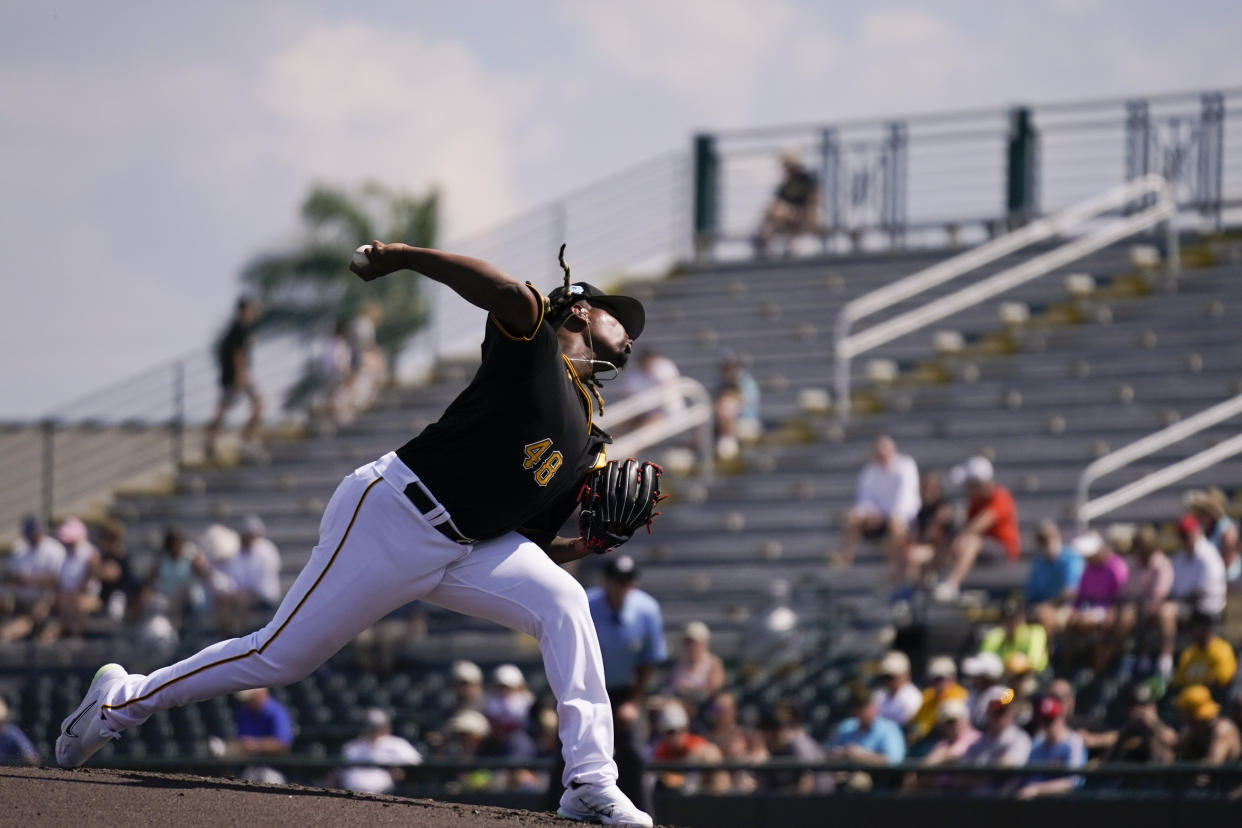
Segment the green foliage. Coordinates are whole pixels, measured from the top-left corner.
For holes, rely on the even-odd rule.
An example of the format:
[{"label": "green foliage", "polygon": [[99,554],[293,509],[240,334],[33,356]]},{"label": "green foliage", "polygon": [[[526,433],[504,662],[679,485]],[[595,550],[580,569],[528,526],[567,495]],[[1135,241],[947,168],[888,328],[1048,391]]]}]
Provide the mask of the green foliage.
[{"label": "green foliage", "polygon": [[[369,283],[362,282],[347,269],[350,257],[357,246],[376,240],[401,241],[427,248],[436,244],[439,193],[433,190],[421,197],[393,191],[376,182],[367,182],[353,192],[325,186],[315,186],[302,204],[301,217],[305,229],[302,240],[289,250],[258,255],[244,269],[242,278],[249,291],[258,299],[263,312],[255,328],[259,336],[293,334],[307,339],[328,334],[338,320],[352,320],[367,304],[377,304],[383,313],[376,332],[377,343],[387,354],[392,366],[407,342],[428,320],[428,304],[421,290],[422,280],[409,274],[399,274]],[[313,378],[309,374],[297,384],[303,390],[286,401],[291,408],[296,398],[304,398]]]}]

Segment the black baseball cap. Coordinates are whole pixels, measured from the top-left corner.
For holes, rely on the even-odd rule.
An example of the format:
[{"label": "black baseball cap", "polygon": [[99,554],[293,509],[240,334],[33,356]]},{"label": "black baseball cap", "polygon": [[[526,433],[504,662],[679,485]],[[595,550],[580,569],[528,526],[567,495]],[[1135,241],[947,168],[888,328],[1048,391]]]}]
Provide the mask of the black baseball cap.
[{"label": "black baseball cap", "polygon": [[[624,327],[630,339],[635,340],[640,336],[645,326],[645,310],[640,301],[628,296],[607,294],[605,291],[587,282],[576,282],[567,287],[575,302],[580,299],[588,301],[592,306],[601,308],[612,314]],[[552,291],[548,298],[551,303],[565,294],[566,288],[562,286]],[[554,320],[558,323],[562,320]]]},{"label": "black baseball cap", "polygon": [[618,581],[631,581],[637,578],[639,574],[639,570],[633,558],[627,555],[620,555],[610,558],[606,563],[604,569],[605,577]]}]

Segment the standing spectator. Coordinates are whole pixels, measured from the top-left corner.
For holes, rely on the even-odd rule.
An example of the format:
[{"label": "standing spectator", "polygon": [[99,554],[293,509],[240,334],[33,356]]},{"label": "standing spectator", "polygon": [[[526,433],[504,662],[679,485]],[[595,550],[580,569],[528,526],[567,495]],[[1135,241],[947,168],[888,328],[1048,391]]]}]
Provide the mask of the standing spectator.
[{"label": "standing spectator", "polygon": [[1129,574],[1128,566],[1097,533],[1091,532],[1075,538],[1074,547],[1086,563],[1079,585],[1073,611],[1067,623],[1066,660],[1072,663],[1076,654],[1082,655],[1095,670],[1102,670],[1106,663],[1102,660],[1112,655],[1106,639],[1115,627],[1118,601]]},{"label": "standing spectator", "polygon": [[1048,664],[1047,634],[1042,625],[1026,621],[1021,601],[1011,598],[1002,606],[1002,624],[985,632],[980,648],[981,653],[995,653],[1003,668],[1004,661],[1013,653],[1021,653],[1026,657],[1029,668],[1036,673],[1042,673]]},{"label": "standing spectator", "polygon": [[355,405],[363,409],[370,408],[388,377],[387,357],[377,343],[377,330],[383,314],[380,305],[368,301],[350,323],[348,333],[350,353],[351,388]]},{"label": "standing spectator", "polygon": [[872,459],[864,466],[858,477],[855,501],[847,516],[840,563],[847,566],[853,563],[859,539],[878,540],[887,538],[891,552],[890,561],[897,579],[901,574],[901,552],[905,548],[909,527],[920,509],[919,479],[918,468],[913,458],[898,452],[895,442],[890,437],[882,435],[875,440]]},{"label": "standing spectator", "polygon": [[[56,604],[60,632],[71,637],[80,637],[83,632],[86,618],[99,607],[99,584],[97,577],[100,562],[98,550],[89,540],[87,526],[77,517],[70,517],[61,524],[57,532],[58,538],[65,548],[65,560],[60,571]],[[44,634],[43,640],[54,640],[54,634]]]},{"label": "standing spectator", "polygon": [[210,462],[216,459],[218,435],[226,415],[240,397],[246,397],[250,404],[250,416],[242,434],[243,443],[252,444],[256,436],[263,409],[262,400],[254,384],[250,355],[252,335],[259,311],[257,304],[244,296],[237,303],[235,314],[228,329],[217,345],[216,350],[221,394],[215,415],[206,429],[205,457]]},{"label": "standing spectator", "polygon": [[777,236],[784,236],[786,245],[785,252],[787,256],[791,252],[793,241],[800,235],[814,232],[818,223],[819,201],[819,186],[816,176],[802,164],[798,154],[790,149],[780,155],[782,178],[752,240],[755,256],[761,258],[766,256],[769,242]]},{"label": "standing spectator", "polygon": [[[640,569],[629,555],[610,556],[605,566],[603,586],[588,590],[588,605],[598,636],[603,662],[605,679],[613,709],[616,759],[619,773],[618,785],[643,811],[649,811],[649,800],[644,783],[643,733],[640,713],[654,667],[668,659],[661,609],[654,597],[636,587]],[[559,783],[560,774],[553,774],[553,780]]]},{"label": "standing spectator", "polygon": [[881,689],[876,694],[875,702],[880,716],[893,722],[900,728],[904,728],[914,717],[923,704],[923,695],[910,679],[910,660],[902,651],[894,650],[886,654],[880,664]]},{"label": "standing spectator", "polygon": [[681,375],[675,363],[670,359],[651,349],[644,349],[638,356],[636,365],[625,372],[621,380],[623,394],[629,396],[653,389],[663,389],[659,406],[640,418],[640,424],[650,423],[678,413],[684,409],[685,402],[676,385]]},{"label": "standing spectator", "polygon": [[941,719],[942,710],[948,703],[960,703],[964,710],[969,693],[956,680],[956,667],[951,657],[939,656],[930,660],[927,669],[928,686],[923,690],[921,706],[909,724],[908,730],[911,744],[914,745],[928,737]]},{"label": "standing spectator", "polygon": [[[795,759],[807,762],[822,762],[825,754],[803,727],[801,716],[790,704],[782,703],[762,715],[759,725],[768,757],[772,759]],[[812,793],[830,788],[827,780],[821,775],[810,771],[790,770],[764,770],[757,773],[760,790],[771,793]]]},{"label": "standing spectator", "polygon": [[[1142,672],[1150,669],[1150,638],[1159,631],[1159,614],[1173,584],[1173,568],[1168,558],[1159,547],[1154,529],[1150,526],[1143,526],[1136,531],[1131,544],[1132,558],[1126,583],[1121,592],[1116,624],[1107,639],[1108,654],[1104,658],[1109,662],[1116,653],[1128,647],[1133,648],[1143,660]],[[1127,658],[1134,659],[1136,655],[1130,654]]]},{"label": "standing spectator", "polygon": [[727,352],[722,359],[720,366],[720,383],[717,389],[714,404],[716,435],[716,450],[719,460],[731,460],[739,454],[741,441],[757,439],[762,430],[760,407],[761,394],[758,384],[750,373],[745,370],[739,358],[731,352]]},{"label": "standing spectator", "polygon": [[[342,759],[352,764],[338,771],[340,784],[344,788],[360,792],[382,794],[391,792],[404,778],[403,766],[418,765],[424,760],[418,750],[406,739],[392,734],[390,718],[382,709],[372,707],[365,710],[363,730],[359,738],[345,744],[342,750]],[[373,765],[356,764],[373,761]]]},{"label": "standing spectator", "polygon": [[[1086,750],[1082,737],[1070,728],[1066,721],[1066,711],[1055,697],[1047,696],[1039,702],[1038,711],[1041,732],[1031,748],[1027,762],[1030,766],[1041,766],[1054,765],[1066,768],[1082,768],[1086,763]],[[1066,793],[1082,785],[1082,776],[1038,776],[1024,781],[1017,793],[1018,799],[1028,799],[1044,796]]]},{"label": "standing spectator", "polygon": [[1035,534],[1035,541],[1039,553],[1032,562],[1025,589],[1026,602],[1033,615],[1044,627],[1050,637],[1055,635],[1065,626],[1084,568],[1083,559],[1071,544],[1063,543],[1061,533],[1055,521],[1046,518],[1038,524]]},{"label": "standing spectator", "polygon": [[[513,664],[502,664],[494,670],[492,676],[493,688],[484,700],[484,712],[490,727],[489,736],[481,747],[479,755],[503,759],[530,760],[536,756],[536,747],[527,729],[534,697],[527,687],[522,670]],[[503,787],[509,789],[531,789],[536,782],[530,769],[513,769],[501,772],[504,778]]]},{"label": "standing spectator", "polygon": [[[714,764],[723,761],[723,756],[719,748],[706,738],[690,732],[690,720],[685,708],[678,700],[668,700],[660,710],[658,721],[658,734],[652,753],[652,759],[662,762],[680,762]],[[659,784],[664,788],[694,794],[700,787],[700,773],[666,772],[660,773]],[[707,774],[706,790],[712,793],[726,793],[730,787],[730,777],[726,772]]]},{"label": "standing spectator", "polygon": [[968,701],[970,709],[970,721],[975,728],[982,729],[986,723],[987,706],[989,699],[989,691],[999,683],[1004,673],[1004,662],[997,653],[984,651],[965,659],[962,664],[962,674],[971,681],[970,696]]},{"label": "standing spectator", "polygon": [[1138,683],[1131,688],[1129,715],[1127,722],[1121,727],[1104,758],[1104,762],[1119,762],[1165,764],[1172,761],[1178,737],[1176,732],[1161,721],[1157,711],[1157,696],[1150,683]]},{"label": "standing spectator", "polygon": [[24,764],[34,766],[40,763],[40,754],[34,745],[22,730],[9,720],[9,711],[4,699],[0,696],[0,765],[7,765]]},{"label": "standing spectator", "polygon": [[1209,689],[1202,685],[1191,685],[1183,690],[1177,700],[1177,706],[1183,717],[1185,724],[1179,736],[1176,752],[1177,761],[1200,763],[1210,765],[1221,765],[1238,761],[1242,756],[1242,742],[1239,737],[1238,727],[1230,720],[1220,715],[1220,705],[1213,700]]},{"label": "standing spectator", "polygon": [[1200,523],[1202,532],[1209,542],[1216,547],[1225,567],[1228,582],[1235,582],[1242,576],[1242,544],[1240,544],[1238,524],[1227,514],[1227,504],[1224,493],[1219,489],[1214,488],[1198,494],[1191,502],[1191,510]]},{"label": "standing spectator", "polygon": [[722,659],[710,650],[710,630],[702,621],[691,621],[684,629],[682,654],[673,665],[669,682],[670,692],[694,711],[705,701],[723,688],[725,678]]},{"label": "standing spectator", "polygon": [[108,616],[115,621],[121,620],[127,612],[137,608],[142,585],[131,569],[126,542],[127,537],[124,525],[110,518],[101,524],[98,531],[100,561],[98,572],[100,584],[100,601]]},{"label": "standing spectator", "polygon": [[1205,685],[1219,697],[1229,688],[1237,670],[1237,662],[1233,647],[1224,639],[1213,634],[1214,621],[1211,616],[1197,611],[1191,617],[1189,623],[1191,642],[1180,654],[1172,683],[1175,686]]},{"label": "standing spectator", "polygon": [[18,640],[27,636],[47,621],[53,608],[65,555],[63,546],[45,533],[43,523],[36,516],[30,515],[23,519],[22,536],[15,543],[5,579],[5,587],[0,599],[11,605],[8,610],[9,620],[0,625],[0,642]]},{"label": "standing spectator", "polygon": [[934,469],[923,472],[920,482],[920,498],[921,504],[915,517],[915,531],[904,552],[904,560],[901,564],[902,573],[907,584],[921,583],[929,566],[934,571],[942,566],[948,554],[950,544],[955,534],[955,517],[953,504],[945,495],[940,475]]},{"label": "standing spectator", "polygon": [[1031,746],[1030,736],[1014,723],[1013,690],[1007,687],[995,686],[986,691],[982,699],[985,715],[985,725],[979,738],[963,753],[962,764],[976,766],[1020,767],[1028,762]]},{"label": "standing spectator", "polygon": [[899,724],[884,716],[877,695],[862,687],[855,687],[851,700],[851,711],[853,715],[841,722],[828,746],[827,758],[868,765],[888,765],[901,763],[905,758],[906,744]]},{"label": "standing spectator", "polygon": [[216,607],[223,632],[236,632],[236,627],[247,627],[249,614],[256,612],[269,613],[279,604],[281,593],[279,576],[281,565],[280,554],[274,543],[266,537],[266,528],[261,518],[253,514],[244,518],[240,533],[240,544],[236,554],[223,563],[220,570],[225,577],[225,588],[216,594]]},{"label": "standing spectator", "polygon": [[1226,598],[1226,577],[1223,563],[1218,552],[1202,534],[1198,521],[1191,515],[1182,518],[1178,525],[1181,548],[1172,558],[1173,582],[1168,597],[1160,610],[1161,650],[1158,668],[1165,677],[1171,676],[1178,620],[1187,619],[1194,610],[1218,618],[1224,612]]},{"label": "standing spectator", "polygon": [[981,456],[975,456],[953,470],[953,480],[965,485],[967,496],[967,523],[951,543],[950,554],[953,569],[945,580],[936,586],[935,597],[938,601],[949,602],[956,600],[963,582],[981,552],[990,549],[1012,562],[1018,560],[1021,544],[1016,505],[1010,492],[994,481],[994,470],[990,461]]},{"label": "standing spectator", "polygon": [[345,320],[339,318],[334,325],[332,334],[324,344],[318,357],[316,366],[321,388],[316,412],[325,426],[329,423],[338,428],[351,424],[356,416],[352,382],[354,377],[351,368],[351,347],[349,339],[349,326]]}]

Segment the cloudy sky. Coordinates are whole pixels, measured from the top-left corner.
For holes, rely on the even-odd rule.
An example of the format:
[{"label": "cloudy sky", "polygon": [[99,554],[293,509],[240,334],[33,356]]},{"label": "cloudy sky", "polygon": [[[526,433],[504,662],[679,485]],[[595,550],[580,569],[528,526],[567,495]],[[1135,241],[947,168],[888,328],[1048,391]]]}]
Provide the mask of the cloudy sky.
[{"label": "cloudy sky", "polygon": [[241,265],[260,250],[280,247],[296,235],[295,209],[312,180],[349,185],[373,176],[408,190],[439,183],[446,195],[445,238],[459,237],[658,152],[688,146],[693,130],[1228,86],[1242,81],[1242,7],[1234,0],[1071,0],[820,3],[798,0],[627,0],[623,2],[354,0],[350,3],[304,2],[112,3],[0,0],[0,182],[6,213],[0,229],[7,314],[0,328],[0,420],[38,415],[65,399],[205,344],[230,310]]}]

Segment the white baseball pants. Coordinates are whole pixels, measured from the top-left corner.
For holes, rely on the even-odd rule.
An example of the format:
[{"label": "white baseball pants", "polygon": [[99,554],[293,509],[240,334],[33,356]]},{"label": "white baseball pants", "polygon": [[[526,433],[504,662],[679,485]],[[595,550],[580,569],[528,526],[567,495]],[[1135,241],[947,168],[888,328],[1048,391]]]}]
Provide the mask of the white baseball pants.
[{"label": "white baseball pants", "polygon": [[306,676],[372,624],[408,602],[419,599],[530,634],[538,640],[550,688],[556,696],[565,765],[563,782],[615,783],[611,708],[605,688],[600,648],[582,586],[533,543],[516,533],[466,546],[441,536],[402,492],[416,476],[392,453],[346,476],[325,508],[313,554],[268,624],[252,634],[214,644],[187,659],[147,675],[132,674],[114,686],[103,700],[106,722],[118,731],[140,725],[155,712],[250,688],[292,684]]}]

